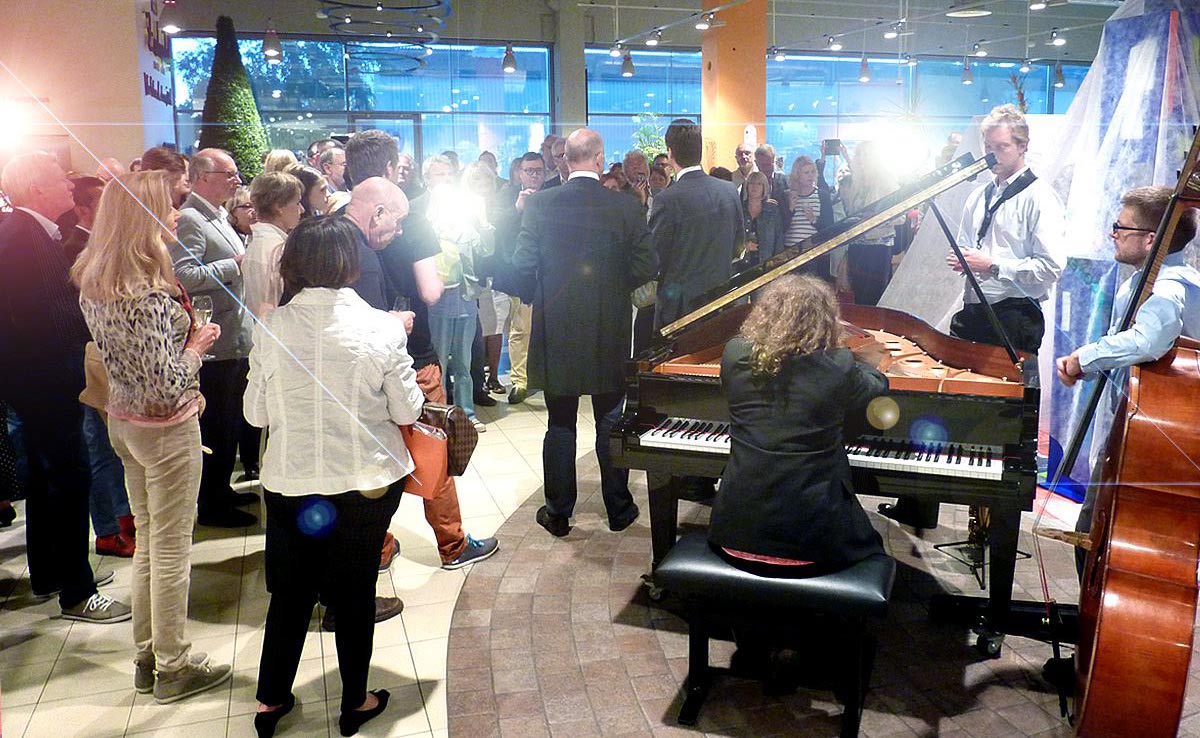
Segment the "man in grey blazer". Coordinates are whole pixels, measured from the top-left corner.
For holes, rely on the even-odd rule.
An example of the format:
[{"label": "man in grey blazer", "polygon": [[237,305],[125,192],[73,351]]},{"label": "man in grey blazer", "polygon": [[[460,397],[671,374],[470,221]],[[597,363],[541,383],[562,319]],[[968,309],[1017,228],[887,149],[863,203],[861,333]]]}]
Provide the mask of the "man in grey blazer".
[{"label": "man in grey blazer", "polygon": [[660,266],[655,319],[656,330],[672,322],[696,306],[696,299],[729,278],[736,249],[744,240],[742,212],[737,190],[732,184],[707,175],[700,164],[703,144],[700,125],[688,119],[675,119],[668,128],[665,137],[670,164],[677,173],[674,184],[654,197],[649,222]]},{"label": "man in grey blazer", "polygon": [[218,149],[203,149],[193,157],[191,169],[192,191],[181,207],[177,231],[179,241],[169,246],[177,278],[193,300],[202,294],[211,297],[213,305],[212,321],[221,326],[221,336],[209,351],[214,358],[205,361],[200,372],[200,387],[207,406],[201,417],[202,442],[213,451],[204,456],[198,520],[201,525],[232,528],[253,525],[257,517],[235,507],[258,499],[252,493],[235,493],[230,486],[241,422],[241,404],[246,385],[251,324],[250,314],[243,306],[243,284],[240,266],[245,250],[241,239],[229,223],[223,204],[241,183],[237,166],[228,152]]}]

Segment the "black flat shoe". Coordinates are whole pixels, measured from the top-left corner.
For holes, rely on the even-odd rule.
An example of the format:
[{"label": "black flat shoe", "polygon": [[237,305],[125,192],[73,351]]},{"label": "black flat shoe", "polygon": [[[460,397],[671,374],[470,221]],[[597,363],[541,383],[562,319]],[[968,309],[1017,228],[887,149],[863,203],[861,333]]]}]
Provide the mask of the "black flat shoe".
[{"label": "black flat shoe", "polygon": [[564,537],[569,534],[571,527],[567,518],[551,514],[546,506],[542,506],[537,511],[535,517],[536,522],[553,535],[557,537]]},{"label": "black flat shoe", "polygon": [[386,688],[369,692],[378,699],[378,706],[369,710],[352,710],[348,712],[342,712],[339,718],[339,729],[342,736],[354,736],[364,724],[380,714],[386,709],[390,695]]},{"label": "black flat shoe", "polygon": [[0,528],[10,527],[16,518],[16,513],[15,509],[10,502],[0,503]]},{"label": "black flat shoe", "polygon": [[292,710],[295,704],[295,698],[294,694],[289,694],[287,700],[275,710],[255,713],[254,725],[258,738],[272,738],[280,720]]},{"label": "black flat shoe", "polygon": [[478,392],[474,394],[473,401],[476,406],[487,407],[492,407],[497,405],[497,401],[485,392]]}]

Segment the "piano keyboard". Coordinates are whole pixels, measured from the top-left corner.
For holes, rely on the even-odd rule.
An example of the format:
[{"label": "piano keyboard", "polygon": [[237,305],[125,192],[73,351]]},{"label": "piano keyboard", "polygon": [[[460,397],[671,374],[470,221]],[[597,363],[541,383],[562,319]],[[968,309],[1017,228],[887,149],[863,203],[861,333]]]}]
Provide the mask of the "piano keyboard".
[{"label": "piano keyboard", "polygon": [[[995,446],[947,443],[922,443],[879,437],[863,436],[846,447],[851,466],[878,470],[998,481],[1002,479],[1004,464],[1002,448]],[[669,417],[654,428],[641,434],[641,446],[727,455],[730,451],[730,424],[674,417]]]}]

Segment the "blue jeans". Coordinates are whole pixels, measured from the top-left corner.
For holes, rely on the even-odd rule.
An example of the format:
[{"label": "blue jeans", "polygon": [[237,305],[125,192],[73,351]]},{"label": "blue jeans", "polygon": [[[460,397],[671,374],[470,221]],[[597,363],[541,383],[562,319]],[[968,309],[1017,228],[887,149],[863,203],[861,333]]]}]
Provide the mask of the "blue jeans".
[{"label": "blue jeans", "polygon": [[429,322],[432,342],[438,355],[447,392],[454,404],[462,407],[469,417],[475,418],[473,394],[473,384],[470,372],[473,344],[478,316],[478,303],[473,299],[465,299],[460,287],[445,289],[440,301],[429,308]]},{"label": "blue jeans", "polygon": [[[549,417],[543,448],[545,506],[555,516],[571,517],[577,500],[576,453],[576,431],[579,397],[547,394],[545,399]],[[625,395],[622,391],[591,396],[596,432],[595,450],[600,466],[602,495],[610,525],[618,524],[630,518],[635,506],[628,484],[629,470],[613,466],[609,437],[623,410]]]},{"label": "blue jeans", "polygon": [[111,446],[105,422],[97,410],[83,405],[83,431],[91,474],[91,482],[89,494],[89,508],[93,529],[97,537],[113,535],[121,531],[116,518],[131,514],[125,483],[124,467]]}]

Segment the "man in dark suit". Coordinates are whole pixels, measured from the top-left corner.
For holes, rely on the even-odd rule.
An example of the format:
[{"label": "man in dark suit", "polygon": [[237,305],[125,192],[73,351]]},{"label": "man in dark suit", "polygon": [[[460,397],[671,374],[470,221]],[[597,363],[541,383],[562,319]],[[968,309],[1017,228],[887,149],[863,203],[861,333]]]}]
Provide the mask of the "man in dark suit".
[{"label": "man in dark suit", "polygon": [[786,175],[778,171],[776,167],[776,150],[772,145],[765,143],[755,147],[754,158],[756,168],[766,176],[770,184],[770,199],[775,200],[780,209],[782,223],[791,224],[792,212],[788,179]]},{"label": "man in dark suit", "polygon": [[683,316],[693,307],[697,298],[729,278],[736,249],[745,240],[741,207],[736,188],[732,184],[707,175],[701,167],[702,139],[700,126],[689,119],[676,119],[669,125],[665,138],[671,165],[677,173],[675,183],[655,197],[649,221],[660,266],[656,306],[655,327],[660,328]]},{"label": "man in dark suit", "polygon": [[72,265],[87,244],[94,221],[100,197],[106,183],[97,177],[80,177],[71,181],[74,187],[72,195],[74,204],[73,210],[75,225],[63,235],[62,247],[68,263]]},{"label": "man in dark suit", "polygon": [[640,514],[628,488],[628,472],[613,467],[607,437],[621,414],[624,401],[623,363],[629,356],[631,321],[630,291],[654,274],[654,254],[643,211],[635,199],[603,188],[598,181],[604,166],[603,139],[592,130],[581,129],[569,135],[565,146],[570,179],[561,186],[528,197],[512,263],[518,276],[534,281],[532,339],[529,354],[529,386],[544,389],[549,418],[543,449],[546,504],[537,511],[537,522],[555,536],[566,536],[578,494],[575,470],[576,422],[580,395],[591,395],[596,429],[596,451],[600,465],[602,494],[611,531],[626,529]]},{"label": "man in dark suit", "polygon": [[251,318],[243,303],[243,284],[240,266],[245,250],[239,235],[229,223],[223,203],[233,195],[240,183],[238,167],[228,152],[218,149],[203,149],[193,157],[191,170],[192,190],[180,210],[177,241],[168,244],[176,276],[192,298],[207,294],[213,301],[212,321],[221,327],[221,336],[209,351],[215,358],[205,361],[200,371],[200,385],[207,404],[200,421],[202,440],[213,452],[204,456],[197,521],[202,525],[231,528],[255,525],[257,517],[235,506],[258,501],[253,493],[236,493],[230,485],[242,420],[242,399],[246,386],[250,340]]},{"label": "man in dark suit", "polygon": [[83,414],[78,397],[84,386],[84,347],[90,336],[67,272],[70,266],[63,254],[54,220],[73,207],[72,185],[53,156],[39,151],[13,157],[0,175],[0,185],[16,209],[0,222],[0,399],[20,415],[30,468],[27,490],[27,553],[33,594],[48,597],[57,593],[64,618],[82,621],[112,623],[130,619],[130,608],[98,593],[88,558],[88,471],[82,431]]}]

